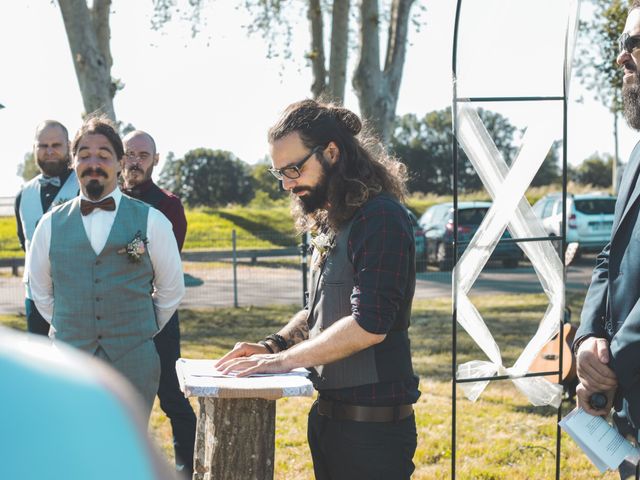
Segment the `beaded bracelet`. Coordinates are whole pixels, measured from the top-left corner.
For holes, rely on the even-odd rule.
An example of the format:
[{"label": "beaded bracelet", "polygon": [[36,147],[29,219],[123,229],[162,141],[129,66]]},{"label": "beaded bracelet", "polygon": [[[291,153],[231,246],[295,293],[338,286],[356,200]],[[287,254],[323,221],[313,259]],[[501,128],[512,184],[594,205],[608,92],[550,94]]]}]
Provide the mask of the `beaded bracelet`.
[{"label": "beaded bracelet", "polygon": [[273,349],[265,340],[262,340],[258,342],[258,343],[266,348],[270,354],[274,354],[275,353]]},{"label": "beaded bracelet", "polygon": [[269,340],[273,341],[280,351],[285,351],[288,347],[286,340],[280,335],[276,333],[269,335],[263,340]]}]

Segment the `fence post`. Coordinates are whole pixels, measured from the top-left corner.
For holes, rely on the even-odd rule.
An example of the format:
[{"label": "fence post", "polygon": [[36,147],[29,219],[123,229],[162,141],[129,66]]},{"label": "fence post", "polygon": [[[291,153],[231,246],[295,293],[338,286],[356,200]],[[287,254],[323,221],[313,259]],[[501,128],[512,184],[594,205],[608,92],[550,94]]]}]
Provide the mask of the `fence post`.
[{"label": "fence post", "polygon": [[302,286],[302,307],[305,308],[307,301],[307,270],[308,242],[308,231],[302,234],[301,242],[299,245],[301,257]]},{"label": "fence post", "polygon": [[232,231],[232,253],[233,275],[233,284],[234,304],[234,308],[238,308],[238,302],[237,279],[237,263],[236,240],[236,231],[234,228]]}]

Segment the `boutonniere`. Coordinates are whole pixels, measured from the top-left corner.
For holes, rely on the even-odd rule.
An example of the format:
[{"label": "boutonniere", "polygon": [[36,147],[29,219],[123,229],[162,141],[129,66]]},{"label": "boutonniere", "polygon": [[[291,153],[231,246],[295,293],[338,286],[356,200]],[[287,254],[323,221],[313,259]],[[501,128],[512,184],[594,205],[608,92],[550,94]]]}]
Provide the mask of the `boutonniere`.
[{"label": "boutonniere", "polygon": [[318,269],[322,267],[327,257],[330,252],[335,246],[335,233],[332,231],[320,233],[312,237],[311,242],[314,249],[318,251],[319,255],[318,254],[317,260],[313,267],[314,269]]},{"label": "boutonniere", "polygon": [[141,231],[138,231],[135,235],[133,239],[128,243],[126,247],[117,251],[118,254],[127,254],[129,261],[133,263],[137,263],[141,261],[141,259],[144,254],[146,250],[146,244],[148,243],[148,239],[145,237],[143,237]]},{"label": "boutonniere", "polygon": [[61,198],[57,200],[56,200],[54,204],[54,206],[58,206],[63,204],[70,200],[70,198]]}]

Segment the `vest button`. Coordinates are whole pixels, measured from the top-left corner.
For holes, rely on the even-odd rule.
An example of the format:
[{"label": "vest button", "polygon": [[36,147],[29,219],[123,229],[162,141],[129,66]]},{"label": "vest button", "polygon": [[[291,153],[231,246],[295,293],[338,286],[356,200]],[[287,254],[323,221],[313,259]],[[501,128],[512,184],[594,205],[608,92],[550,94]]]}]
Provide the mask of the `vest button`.
[{"label": "vest button", "polygon": [[101,280],[98,278],[99,279],[95,279],[94,283],[98,284],[98,282],[99,284]]},{"label": "vest button", "polygon": [[96,320],[101,320],[102,317],[98,315],[97,317],[96,315]]},{"label": "vest button", "polygon": [[97,337],[99,341],[100,340],[102,339],[102,335],[98,335]]},{"label": "vest button", "polygon": [[96,302],[97,302],[101,301],[101,297],[97,297],[95,298]]},{"label": "vest button", "polygon": [[102,261],[101,260],[97,260],[95,263],[95,265],[101,265],[102,263]]}]

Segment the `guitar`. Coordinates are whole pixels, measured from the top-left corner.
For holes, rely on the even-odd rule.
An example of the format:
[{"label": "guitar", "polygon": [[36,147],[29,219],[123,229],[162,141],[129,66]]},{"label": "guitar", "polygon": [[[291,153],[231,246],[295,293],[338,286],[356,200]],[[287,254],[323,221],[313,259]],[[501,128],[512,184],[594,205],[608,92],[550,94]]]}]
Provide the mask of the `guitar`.
[{"label": "guitar", "polygon": [[[563,353],[562,371],[560,376],[554,375],[549,375],[542,377],[554,383],[567,384],[571,383],[576,377],[576,370],[575,359],[571,350],[571,346],[575,337],[576,327],[566,322],[563,326],[563,341],[562,345]],[[560,338],[557,333],[542,349],[529,368],[529,372],[542,372],[559,371],[559,366]]]},{"label": "guitar", "polygon": [[[553,375],[543,376],[548,380],[554,383],[560,383],[567,389],[574,392],[577,377],[575,359],[571,348],[577,331],[576,327],[569,323],[571,311],[567,308],[565,311],[565,320],[562,328],[563,336],[563,342],[562,346],[560,345],[559,334],[556,334],[542,349],[529,368],[529,372],[559,371],[560,355],[559,356],[560,348],[562,347],[563,366],[559,376]],[[565,267],[569,266],[573,261],[580,245],[576,242],[571,242],[566,246],[565,255]]]}]

